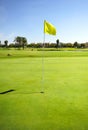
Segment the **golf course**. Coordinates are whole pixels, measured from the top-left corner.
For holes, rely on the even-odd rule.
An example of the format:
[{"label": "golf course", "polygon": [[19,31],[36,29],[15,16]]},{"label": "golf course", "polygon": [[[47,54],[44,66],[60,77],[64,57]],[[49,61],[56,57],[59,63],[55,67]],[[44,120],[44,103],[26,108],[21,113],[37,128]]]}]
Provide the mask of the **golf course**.
[{"label": "golf course", "polygon": [[88,130],[88,50],[84,50],[62,51],[51,51],[47,50],[47,51],[38,50],[34,49],[35,50],[31,50],[24,49],[26,50],[6,49],[0,49],[0,130]]}]

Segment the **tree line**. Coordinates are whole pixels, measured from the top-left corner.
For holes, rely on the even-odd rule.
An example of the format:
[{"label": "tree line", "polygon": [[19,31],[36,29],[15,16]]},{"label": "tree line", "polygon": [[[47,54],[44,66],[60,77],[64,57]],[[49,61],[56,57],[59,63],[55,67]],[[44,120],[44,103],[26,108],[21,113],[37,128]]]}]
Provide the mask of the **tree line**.
[{"label": "tree line", "polygon": [[14,39],[13,43],[8,43],[8,40],[5,40],[3,45],[0,40],[0,47],[5,48],[23,48],[24,50],[25,47],[32,48],[43,48],[41,47],[48,48],[88,48],[88,42],[84,43],[80,43],[76,42],[72,43],[67,43],[59,42],[59,39],[56,40],[56,43],[32,43],[28,44],[27,39],[28,38],[18,36]]}]

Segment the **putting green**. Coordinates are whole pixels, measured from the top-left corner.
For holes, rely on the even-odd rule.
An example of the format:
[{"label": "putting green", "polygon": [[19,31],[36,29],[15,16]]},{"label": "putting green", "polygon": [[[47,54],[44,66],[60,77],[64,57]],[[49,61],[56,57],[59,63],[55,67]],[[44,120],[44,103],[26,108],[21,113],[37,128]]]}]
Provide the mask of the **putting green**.
[{"label": "putting green", "polygon": [[[3,130],[58,130],[87,130],[88,128],[88,57],[52,57],[44,58],[44,64],[43,66],[44,72],[42,73],[42,58],[13,58],[7,57],[9,58],[1,58],[0,61],[0,92],[1,92],[12,89],[16,91],[5,94],[0,95],[0,129]],[[40,93],[42,90],[42,86],[45,93]],[[42,79],[42,75],[43,73],[43,82]]]}]

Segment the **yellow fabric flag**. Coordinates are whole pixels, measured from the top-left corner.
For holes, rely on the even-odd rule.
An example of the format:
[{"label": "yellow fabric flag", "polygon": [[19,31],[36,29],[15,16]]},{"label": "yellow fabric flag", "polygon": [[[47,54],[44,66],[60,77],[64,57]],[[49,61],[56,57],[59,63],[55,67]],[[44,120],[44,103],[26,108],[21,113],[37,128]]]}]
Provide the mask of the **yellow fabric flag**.
[{"label": "yellow fabric flag", "polygon": [[44,33],[52,35],[56,35],[56,28],[50,23],[46,21],[44,21]]}]

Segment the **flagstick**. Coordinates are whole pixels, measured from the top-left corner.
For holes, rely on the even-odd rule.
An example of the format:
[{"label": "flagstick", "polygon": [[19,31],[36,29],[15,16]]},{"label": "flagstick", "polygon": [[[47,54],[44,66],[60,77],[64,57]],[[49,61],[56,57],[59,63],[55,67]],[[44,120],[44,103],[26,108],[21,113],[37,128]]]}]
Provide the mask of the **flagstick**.
[{"label": "flagstick", "polygon": [[[44,21],[44,36],[43,47],[42,48],[46,47],[45,46],[45,33],[52,35],[56,35],[56,30],[54,26],[45,20]],[[41,93],[44,93],[44,52],[43,54],[44,51],[42,49],[42,80]]]},{"label": "flagstick", "polygon": [[[41,89],[41,93],[44,93],[44,53],[43,52],[45,51],[42,50],[42,84]],[[45,34],[44,32],[44,37],[42,49],[46,46],[45,45]]]}]

